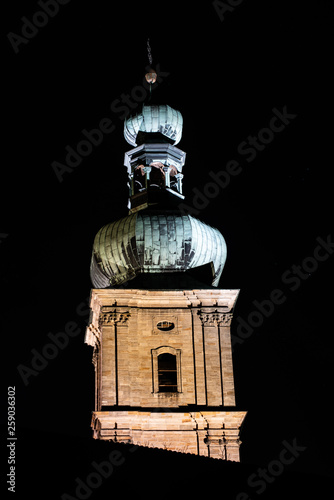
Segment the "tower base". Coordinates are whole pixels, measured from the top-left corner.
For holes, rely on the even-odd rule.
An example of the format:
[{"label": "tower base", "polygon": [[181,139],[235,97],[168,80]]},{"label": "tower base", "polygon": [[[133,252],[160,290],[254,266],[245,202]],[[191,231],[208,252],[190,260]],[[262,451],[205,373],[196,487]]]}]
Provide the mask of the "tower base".
[{"label": "tower base", "polygon": [[94,438],[155,448],[160,448],[172,451],[200,455],[220,459],[234,461],[240,461],[239,449],[241,442],[239,438],[239,430],[247,412],[233,411],[173,412],[163,412],[158,411],[98,411],[93,413],[92,420],[92,426],[94,434]]}]

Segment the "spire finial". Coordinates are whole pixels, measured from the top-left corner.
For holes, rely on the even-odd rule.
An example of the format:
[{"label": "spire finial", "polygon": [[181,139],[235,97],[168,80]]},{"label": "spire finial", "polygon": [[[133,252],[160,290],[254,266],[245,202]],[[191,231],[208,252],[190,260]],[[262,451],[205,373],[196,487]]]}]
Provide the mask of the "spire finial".
[{"label": "spire finial", "polygon": [[152,55],[151,53],[150,40],[148,37],[147,42],[147,48],[149,64],[152,65],[153,63]]},{"label": "spire finial", "polygon": [[[150,67],[148,70],[148,71],[145,76],[146,80],[150,85],[150,92],[151,90],[151,85],[155,83],[157,78],[157,74],[156,74],[155,70]],[[147,42],[147,50],[148,58],[150,66],[151,66],[152,66],[153,60],[152,56],[150,43],[150,39],[148,37]]]}]

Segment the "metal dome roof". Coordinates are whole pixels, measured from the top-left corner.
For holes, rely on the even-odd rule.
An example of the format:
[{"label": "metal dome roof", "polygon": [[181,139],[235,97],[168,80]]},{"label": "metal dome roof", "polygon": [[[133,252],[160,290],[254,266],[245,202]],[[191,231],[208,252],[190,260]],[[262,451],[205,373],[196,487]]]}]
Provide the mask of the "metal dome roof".
[{"label": "metal dome roof", "polygon": [[183,123],[183,118],[180,112],[167,105],[150,105],[148,106],[143,106],[142,112],[126,119],[124,125],[124,136],[127,142],[133,146],[137,146],[136,140],[138,132],[154,133],[159,132],[168,138],[174,141],[174,146],[181,140]]},{"label": "metal dome roof", "polygon": [[95,288],[103,288],[124,283],[141,273],[151,273],[180,272],[210,263],[212,264],[212,285],[217,286],[226,260],[226,244],[224,238],[218,230],[207,225],[189,215],[169,214],[160,214],[137,212],[115,222],[111,223],[102,227],[95,237],[91,265],[91,279]]}]

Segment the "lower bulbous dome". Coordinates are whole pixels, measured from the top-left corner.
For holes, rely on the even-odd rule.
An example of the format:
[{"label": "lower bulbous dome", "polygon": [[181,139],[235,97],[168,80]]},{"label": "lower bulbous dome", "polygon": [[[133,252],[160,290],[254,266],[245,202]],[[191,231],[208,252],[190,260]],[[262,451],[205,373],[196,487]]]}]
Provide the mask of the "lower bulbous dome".
[{"label": "lower bulbous dome", "polygon": [[189,215],[171,214],[155,214],[151,212],[137,212],[115,222],[106,225],[100,229],[94,240],[91,264],[91,280],[95,288],[105,288],[111,286],[120,285],[134,278],[141,273],[155,273],[182,272],[211,263],[212,273],[212,285],[217,287],[226,259],[226,243],[220,232]]}]

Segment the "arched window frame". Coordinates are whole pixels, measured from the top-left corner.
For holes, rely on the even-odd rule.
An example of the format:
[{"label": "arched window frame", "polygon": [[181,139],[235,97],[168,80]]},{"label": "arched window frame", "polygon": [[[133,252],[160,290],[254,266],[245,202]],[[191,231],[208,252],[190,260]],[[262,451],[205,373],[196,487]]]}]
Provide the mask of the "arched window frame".
[{"label": "arched window frame", "polygon": [[172,347],[168,346],[163,346],[151,350],[152,358],[152,371],[153,393],[160,393],[159,387],[158,364],[158,356],[162,354],[167,353],[174,355],[176,358],[177,382],[177,392],[165,392],[161,393],[165,395],[172,394],[176,394],[182,392],[181,375],[181,349],[176,349]]}]

